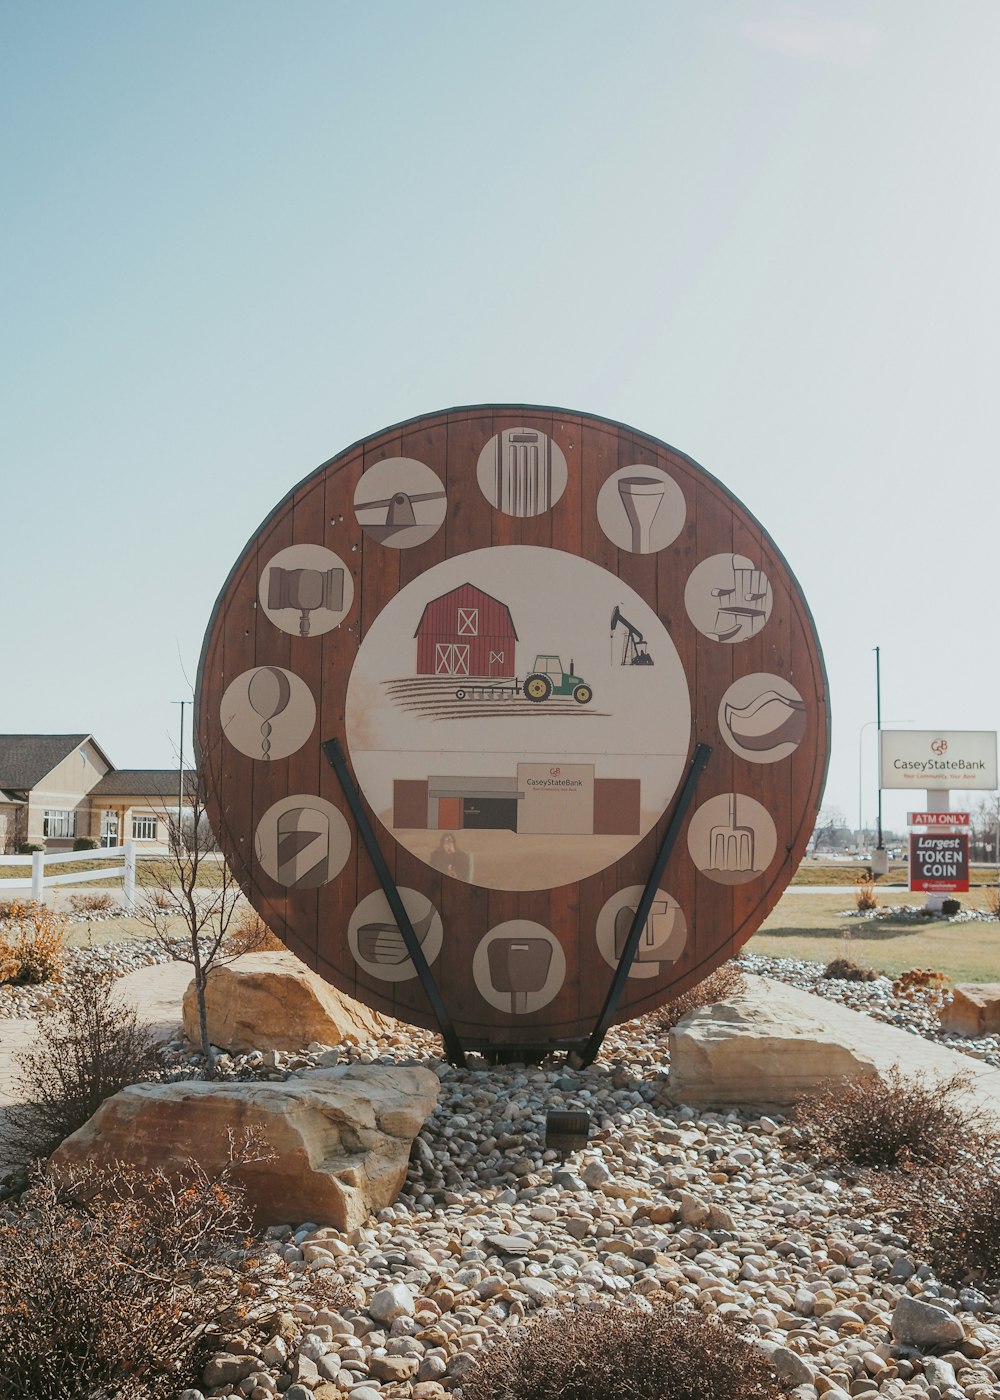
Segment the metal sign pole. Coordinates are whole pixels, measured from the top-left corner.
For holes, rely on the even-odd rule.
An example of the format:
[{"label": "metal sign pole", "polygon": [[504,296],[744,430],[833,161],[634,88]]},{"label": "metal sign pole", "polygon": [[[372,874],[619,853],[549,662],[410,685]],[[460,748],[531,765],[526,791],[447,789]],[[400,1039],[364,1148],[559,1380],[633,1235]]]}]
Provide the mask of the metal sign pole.
[{"label": "metal sign pole", "polygon": [[650,912],[662,875],[670,856],[682,823],[692,800],[698,782],[712,752],[711,746],[699,742],[694,752],[685,782],[634,915],[625,947],[615,972],[599,1019],[581,1055],[582,1066],[586,1066],[592,1063],[598,1053],[604,1037],[611,1024],[638,948],[646,920]]},{"label": "metal sign pole", "polygon": [[379,847],[356,786],[348,769],[343,750],[338,739],[334,738],[321,745],[339,781],[392,913],[441,1031],[448,1060],[464,1068],[466,1064],[463,1048],[446,1009],[433,975],[425,957],[395,883]]}]

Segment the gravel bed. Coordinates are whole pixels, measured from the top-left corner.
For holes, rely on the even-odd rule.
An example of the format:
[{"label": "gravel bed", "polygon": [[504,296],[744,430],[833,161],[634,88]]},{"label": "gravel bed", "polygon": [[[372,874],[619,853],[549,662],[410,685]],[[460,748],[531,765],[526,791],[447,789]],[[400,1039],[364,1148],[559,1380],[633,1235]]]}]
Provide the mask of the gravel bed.
[{"label": "gravel bed", "polygon": [[[818,1160],[795,1150],[798,1132],[781,1118],[673,1106],[667,1093],[664,1038],[649,1019],[611,1031],[600,1063],[580,1072],[559,1065],[453,1068],[430,1051],[427,1033],[403,1031],[379,1045],[339,1052],[344,1060],[418,1061],[435,1069],[442,1084],[439,1104],[416,1140],[406,1183],[397,1203],[351,1234],[295,1222],[269,1231],[271,1245],[300,1287],[271,1337],[249,1331],[221,1341],[200,1390],[183,1397],[242,1395],[258,1400],[276,1391],[293,1400],[309,1400],[318,1385],[359,1400],[393,1397],[436,1400],[460,1386],[484,1340],[547,1305],[572,1301],[596,1307],[654,1293],[736,1320],[773,1357],[795,1400],[838,1400],[860,1394],[952,1400],[995,1400],[1000,1391],[1000,1296],[949,1288],[888,1224],[869,1215],[870,1199]],[[223,1073],[298,1077],[338,1057],[336,1049],[315,1045],[300,1053],[223,1057]],[[594,1126],[587,1148],[565,1160],[544,1145],[545,1113],[559,1108],[587,1110]],[[354,1302],[335,1311],[301,1295],[311,1277],[347,1284]],[[184,1048],[174,1045],[175,1071],[184,1073]]]},{"label": "gravel bed", "polygon": [[[484,1341],[547,1305],[573,1301],[597,1307],[654,1293],[736,1320],[772,1357],[795,1400],[839,1400],[860,1395],[931,1400],[997,1400],[1000,1395],[1000,1293],[951,1289],[889,1224],[871,1214],[871,1197],[817,1158],[802,1154],[796,1129],[779,1116],[698,1110],[673,1104],[667,1091],[667,1038],[648,1017],[611,1030],[598,1064],[577,1072],[560,1063],[490,1067],[475,1056],[463,1071],[444,1063],[437,1035],[404,1025],[363,1048],[313,1045],[293,1054],[268,1051],[219,1058],[225,1078],[284,1080],[339,1062],[422,1064],[434,1070],[442,1083],[439,1103],[417,1139],[398,1203],[350,1234],[295,1220],[269,1231],[269,1248],[290,1272],[271,1289],[269,1325],[219,1337],[199,1390],[184,1391],[178,1400],[231,1396],[262,1400],[281,1393],[289,1400],[439,1400],[459,1388]],[[858,983],[826,981],[820,964],[748,956],[742,965],[960,1049],[970,1045],[935,1030],[932,995],[896,998],[887,979]],[[554,1109],[587,1110],[593,1126],[588,1146],[564,1159],[545,1146],[545,1114]],[[77,952],[76,960],[100,957],[119,972],[160,960],[155,945],[133,943]],[[198,1075],[200,1060],[179,1040],[165,1048],[164,1078]],[[334,1308],[318,1292],[324,1282],[344,1285],[350,1300]]]},{"label": "gravel bed", "polygon": [[71,984],[85,968],[98,968],[107,971],[116,978],[141,968],[171,961],[171,957],[154,938],[140,940],[130,940],[93,947],[70,947],[65,949],[61,983],[45,983],[34,985],[0,984],[0,1017],[31,1018],[52,1005],[64,984]]}]

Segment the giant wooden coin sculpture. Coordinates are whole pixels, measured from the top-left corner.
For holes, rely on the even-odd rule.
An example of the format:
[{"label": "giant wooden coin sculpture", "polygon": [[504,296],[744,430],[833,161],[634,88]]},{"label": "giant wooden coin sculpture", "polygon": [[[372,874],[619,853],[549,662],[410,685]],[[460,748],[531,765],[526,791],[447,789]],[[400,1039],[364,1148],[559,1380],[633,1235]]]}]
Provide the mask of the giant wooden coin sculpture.
[{"label": "giant wooden coin sculpture", "polygon": [[199,672],[196,716],[198,752],[213,827],[250,900],[287,946],[332,983],[378,1010],[445,1031],[450,1054],[469,1048],[596,1046],[605,1025],[651,1010],[705,976],[746,942],[779,898],[805,849],[821,797],[828,753],[829,713],[823,664],[808,608],[772,540],[727,489],[680,452],[627,427],[587,415],[530,407],[482,407],[433,414],[383,431],[346,450],[301,482],[270,514],[233,568],[208,625]]}]

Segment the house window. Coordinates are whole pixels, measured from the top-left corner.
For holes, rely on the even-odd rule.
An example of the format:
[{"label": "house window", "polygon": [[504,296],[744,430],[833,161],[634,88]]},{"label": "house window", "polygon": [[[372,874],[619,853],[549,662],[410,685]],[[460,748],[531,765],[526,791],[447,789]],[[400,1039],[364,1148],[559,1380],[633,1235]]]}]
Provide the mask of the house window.
[{"label": "house window", "polygon": [[157,817],[150,815],[140,815],[132,817],[132,834],[134,840],[155,840],[157,833]]},{"label": "house window", "polygon": [[459,607],[458,612],[457,636],[479,636],[479,611],[478,607],[465,608]]},{"label": "house window", "polygon": [[49,838],[73,838],[76,834],[76,815],[75,811],[45,809],[43,823],[43,836]]}]

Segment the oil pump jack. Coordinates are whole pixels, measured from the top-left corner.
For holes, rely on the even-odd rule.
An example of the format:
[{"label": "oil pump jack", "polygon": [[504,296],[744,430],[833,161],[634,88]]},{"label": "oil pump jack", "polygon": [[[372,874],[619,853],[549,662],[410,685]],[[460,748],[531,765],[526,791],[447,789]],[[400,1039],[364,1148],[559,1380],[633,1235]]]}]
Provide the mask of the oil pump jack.
[{"label": "oil pump jack", "polygon": [[621,658],[621,665],[649,666],[654,664],[643,634],[621,613],[620,608],[616,605],[611,616],[611,635],[613,640],[616,628],[620,626],[627,630]]}]

